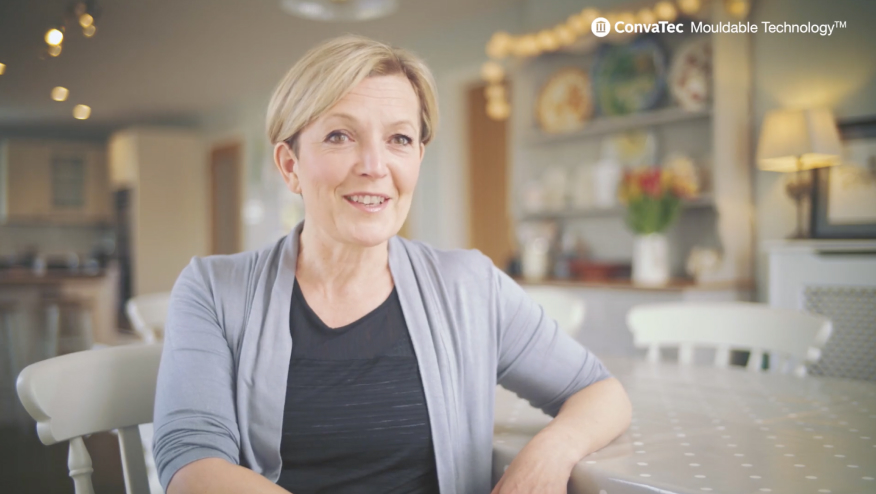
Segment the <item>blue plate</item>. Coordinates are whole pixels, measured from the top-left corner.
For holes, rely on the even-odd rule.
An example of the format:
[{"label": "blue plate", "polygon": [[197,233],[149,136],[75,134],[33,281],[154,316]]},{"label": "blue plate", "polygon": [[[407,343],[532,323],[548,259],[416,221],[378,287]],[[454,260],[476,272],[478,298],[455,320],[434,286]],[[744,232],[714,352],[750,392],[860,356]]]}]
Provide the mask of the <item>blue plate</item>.
[{"label": "blue plate", "polygon": [[595,102],[601,115],[610,116],[628,114],[652,109],[659,103],[666,89],[666,53],[660,44],[652,37],[640,37],[631,43],[622,45],[605,45],[600,46],[591,74]]}]

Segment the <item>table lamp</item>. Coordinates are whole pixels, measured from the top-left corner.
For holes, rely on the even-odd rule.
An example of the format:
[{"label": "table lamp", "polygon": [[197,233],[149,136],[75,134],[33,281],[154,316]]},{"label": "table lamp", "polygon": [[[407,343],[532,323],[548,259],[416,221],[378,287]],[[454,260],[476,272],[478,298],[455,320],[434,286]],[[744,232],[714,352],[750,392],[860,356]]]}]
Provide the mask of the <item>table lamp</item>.
[{"label": "table lamp", "polygon": [[811,194],[813,183],[810,170],[840,164],[841,147],[838,130],[830,110],[821,108],[801,110],[784,109],[769,111],[764,118],[757,150],[757,160],[759,168],[763,170],[790,173],[795,173],[795,178],[786,184],[786,192],[795,201],[797,210],[797,229],[789,238],[796,239],[809,238],[804,228],[802,201]]}]

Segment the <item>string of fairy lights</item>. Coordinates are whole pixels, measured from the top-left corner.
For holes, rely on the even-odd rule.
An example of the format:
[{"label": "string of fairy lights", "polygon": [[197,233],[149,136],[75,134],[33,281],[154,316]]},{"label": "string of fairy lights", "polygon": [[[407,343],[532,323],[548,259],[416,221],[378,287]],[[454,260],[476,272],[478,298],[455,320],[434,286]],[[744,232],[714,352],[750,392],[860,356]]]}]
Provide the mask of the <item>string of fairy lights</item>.
[{"label": "string of fairy lights", "polygon": [[[567,49],[588,39],[592,22],[599,17],[605,17],[612,26],[619,20],[627,24],[637,23],[650,24],[661,21],[673,22],[681,15],[693,17],[710,7],[710,3],[721,2],[726,12],[737,19],[744,19],[750,11],[751,0],[661,0],[649,6],[642,6],[637,9],[626,9],[602,12],[595,8],[588,7],[571,15],[564,21],[550,28],[518,35],[512,35],[504,31],[494,32],[484,49],[490,60],[482,64],[481,77],[488,84],[485,90],[487,116],[495,120],[505,120],[510,116],[511,110],[505,82],[506,78],[505,61],[511,59],[521,60],[556,51]],[[611,41],[629,37],[630,34],[610,32],[606,39]]]},{"label": "string of fairy lights", "polygon": [[[60,21],[48,29],[44,35],[45,46],[40,50],[40,58],[57,58],[62,54],[64,43],[68,34],[81,29],[81,33],[84,38],[93,38],[97,31],[96,20],[99,12],[93,0],[77,1],[70,3]],[[70,95],[70,90],[63,86],[55,86],[50,93],[51,99],[57,102],[66,102]],[[76,104],[72,110],[72,114],[75,119],[82,120],[88,119],[91,114],[91,108],[84,104]],[[0,62],[0,76],[5,74],[7,67],[4,63]]]}]

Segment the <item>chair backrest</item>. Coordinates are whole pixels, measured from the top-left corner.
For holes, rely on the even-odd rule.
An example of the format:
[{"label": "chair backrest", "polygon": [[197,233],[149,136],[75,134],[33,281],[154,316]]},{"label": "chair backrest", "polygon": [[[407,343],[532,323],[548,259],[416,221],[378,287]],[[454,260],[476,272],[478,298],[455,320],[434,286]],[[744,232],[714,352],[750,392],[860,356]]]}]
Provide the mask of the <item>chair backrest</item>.
[{"label": "chair backrest", "polygon": [[36,420],[38,436],[45,445],[70,440],[68,463],[76,494],[93,494],[91,481],[92,463],[81,436],[117,429],[118,433],[127,494],[149,494],[146,466],[138,425],[152,422],[155,391],[162,344],[152,345],[132,345],[80,352],[56,357],[29,365],[20,374],[17,381],[18,396],[28,413]]},{"label": "chair backrest", "polygon": [[137,296],[128,300],[126,304],[126,312],[130,321],[133,326],[135,331],[142,336],[143,340],[147,343],[153,343],[163,339],[163,333],[168,311],[170,296],[169,292],[157,293]]},{"label": "chair backrest", "polygon": [[692,303],[679,302],[638,305],[627,314],[627,323],[634,336],[634,345],[648,349],[648,360],[654,362],[660,359],[660,348],[679,348],[679,363],[692,364],[694,348],[711,348],[716,350],[715,365],[721,367],[729,365],[730,350],[749,351],[748,370],[760,371],[763,353],[769,353],[769,369],[778,373],[792,371],[798,375],[806,375],[805,364],[817,361],[832,330],[831,322],[823,317],[794,310],[774,308],[764,304],[743,302]]},{"label": "chair backrest", "polygon": [[534,286],[528,285],[523,288],[533,300],[542,306],[548,316],[556,320],[560,328],[568,334],[574,337],[580,330],[586,314],[586,307],[584,301],[567,290],[548,286]]}]

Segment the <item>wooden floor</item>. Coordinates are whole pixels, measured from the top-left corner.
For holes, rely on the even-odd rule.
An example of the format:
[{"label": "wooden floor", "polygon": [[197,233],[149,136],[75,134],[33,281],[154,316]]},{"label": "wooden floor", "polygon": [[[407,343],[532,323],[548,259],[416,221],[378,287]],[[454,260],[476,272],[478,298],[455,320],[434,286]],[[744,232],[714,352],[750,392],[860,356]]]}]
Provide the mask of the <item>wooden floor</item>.
[{"label": "wooden floor", "polygon": [[[64,443],[48,446],[43,445],[36,436],[35,426],[24,427],[6,425],[0,427],[0,494],[70,494],[74,492],[72,480],[68,477],[67,462],[68,444]],[[92,458],[94,469],[92,477],[96,494],[125,493],[117,436],[107,433],[99,433],[85,439],[86,446]]]}]

